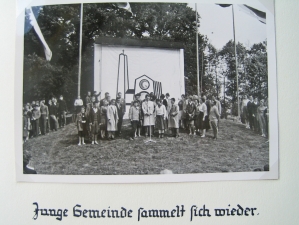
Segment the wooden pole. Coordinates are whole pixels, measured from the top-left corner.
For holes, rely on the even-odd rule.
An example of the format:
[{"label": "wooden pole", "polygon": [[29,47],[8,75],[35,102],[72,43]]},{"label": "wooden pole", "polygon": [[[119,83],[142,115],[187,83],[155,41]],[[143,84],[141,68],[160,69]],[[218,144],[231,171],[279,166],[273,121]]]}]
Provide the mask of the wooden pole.
[{"label": "wooden pole", "polygon": [[200,83],[199,78],[199,62],[198,47],[198,25],[197,23],[198,19],[197,10],[197,5],[195,2],[196,16],[196,51],[197,67],[197,93],[199,97],[200,95],[200,86],[199,81]]},{"label": "wooden pole", "polygon": [[81,64],[82,58],[81,60],[82,50],[82,31],[83,15],[83,3],[81,3],[80,21],[80,32],[79,49],[79,59],[78,76],[78,96],[80,96],[81,80]]},{"label": "wooden pole", "polygon": [[237,88],[236,93],[237,91],[237,96],[238,112],[238,119],[240,119],[240,110],[239,97],[238,76],[238,69],[237,71],[238,65],[237,53],[236,46],[235,29],[234,11],[234,5],[232,5],[232,10],[233,24],[233,28],[234,42],[234,46],[235,62],[236,78],[236,84]]}]

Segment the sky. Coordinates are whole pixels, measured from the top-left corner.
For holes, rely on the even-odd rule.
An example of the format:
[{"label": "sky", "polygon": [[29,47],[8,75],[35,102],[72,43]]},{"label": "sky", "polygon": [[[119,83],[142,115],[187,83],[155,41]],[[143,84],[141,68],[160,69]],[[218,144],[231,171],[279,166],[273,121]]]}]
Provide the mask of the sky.
[{"label": "sky", "polygon": [[[197,4],[197,10],[200,16],[200,23],[199,32],[202,34],[207,36],[211,44],[213,44],[217,49],[221,49],[229,40],[233,40],[233,29],[232,10],[232,6],[225,8],[221,7],[215,4]],[[260,21],[253,17],[241,11],[239,5],[234,5],[235,17],[235,23],[236,41],[242,43],[246,47],[250,47],[255,43],[259,43],[266,40],[267,35],[266,32],[266,24],[261,23]],[[248,5],[262,11],[266,11],[262,5]],[[195,3],[188,5],[195,10]]]}]

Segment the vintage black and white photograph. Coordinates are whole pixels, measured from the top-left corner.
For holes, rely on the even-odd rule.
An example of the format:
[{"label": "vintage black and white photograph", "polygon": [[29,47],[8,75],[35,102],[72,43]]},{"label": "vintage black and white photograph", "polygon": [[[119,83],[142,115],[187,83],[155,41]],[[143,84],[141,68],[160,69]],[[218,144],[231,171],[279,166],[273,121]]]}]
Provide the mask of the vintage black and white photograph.
[{"label": "vintage black and white photograph", "polygon": [[[16,149],[17,157],[22,160],[20,180],[32,181],[34,176],[49,175],[69,175],[101,175],[97,182],[111,177],[126,179],[126,175],[143,175],[142,181],[160,176],[152,181],[165,181],[163,177],[172,177],[169,181],[201,181],[201,174],[206,176],[204,180],[221,180],[223,174],[225,180],[248,179],[278,179],[277,103],[274,16],[268,6],[256,1],[250,1],[246,4],[235,4],[231,1],[225,4],[194,2],[179,3],[175,2],[75,2],[71,5],[33,2],[23,8],[19,26],[23,31],[18,40],[23,49],[16,49],[21,59],[16,77],[21,80],[18,106],[23,113],[15,112],[23,121],[16,126],[23,133],[17,137],[21,147]],[[140,182],[133,176],[129,176],[132,182]],[[80,179],[73,176],[72,181],[80,183]]]}]

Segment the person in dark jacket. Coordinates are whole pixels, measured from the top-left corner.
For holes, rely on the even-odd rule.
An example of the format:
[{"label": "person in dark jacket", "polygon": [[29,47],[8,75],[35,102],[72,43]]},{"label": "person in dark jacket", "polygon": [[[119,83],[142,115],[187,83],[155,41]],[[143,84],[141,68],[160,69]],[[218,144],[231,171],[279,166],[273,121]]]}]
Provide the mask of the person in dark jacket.
[{"label": "person in dark jacket", "polygon": [[251,96],[249,96],[249,102],[247,104],[247,108],[249,123],[250,129],[253,130],[254,128],[254,119],[256,115],[255,114],[255,105],[253,101],[253,97]]},{"label": "person in dark jacket", "polygon": [[123,117],[125,113],[125,104],[123,104],[120,97],[117,97],[116,100],[116,105],[119,121],[118,119],[117,130],[117,135],[120,135],[121,133],[121,129],[123,121]]}]

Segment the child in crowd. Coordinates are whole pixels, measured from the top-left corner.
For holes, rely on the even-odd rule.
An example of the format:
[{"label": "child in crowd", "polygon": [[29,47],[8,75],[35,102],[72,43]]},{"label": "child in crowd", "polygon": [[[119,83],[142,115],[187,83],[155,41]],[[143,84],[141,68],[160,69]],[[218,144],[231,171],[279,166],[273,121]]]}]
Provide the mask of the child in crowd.
[{"label": "child in crowd", "polygon": [[133,105],[130,109],[129,114],[129,118],[132,124],[133,132],[132,137],[129,139],[132,140],[137,137],[137,133],[138,133],[138,137],[140,137],[140,125],[141,127],[140,120],[140,115],[141,111],[140,108],[139,103],[136,99],[133,103]]},{"label": "child in crowd", "polygon": [[107,112],[107,125],[108,139],[112,139],[112,141],[115,137],[115,131],[117,131],[118,117],[117,109],[115,105],[115,99],[112,99],[109,106],[108,105]]},{"label": "child in crowd", "polygon": [[92,109],[90,110],[89,117],[89,124],[91,127],[91,131],[92,143],[90,144],[98,144],[97,139],[98,132],[101,120],[101,116],[99,108],[97,107],[97,103],[95,102],[93,102]]},{"label": "child in crowd", "polygon": [[100,109],[101,117],[101,124],[100,128],[101,138],[104,139],[106,135],[107,129],[107,114],[108,102],[105,98],[102,102],[103,105],[102,105]]},{"label": "child in crowd", "polygon": [[156,117],[156,127],[158,130],[159,134],[159,138],[163,138],[164,136],[164,132],[165,126],[164,126],[166,118],[167,112],[165,107],[162,103],[161,99],[157,99],[157,104],[155,113]]},{"label": "child in crowd", "polygon": [[84,145],[85,145],[84,139],[86,131],[86,120],[85,109],[82,105],[81,110],[82,111],[78,113],[76,119],[76,123],[78,131],[79,141],[78,145],[80,146],[81,144]]}]

